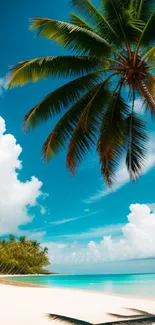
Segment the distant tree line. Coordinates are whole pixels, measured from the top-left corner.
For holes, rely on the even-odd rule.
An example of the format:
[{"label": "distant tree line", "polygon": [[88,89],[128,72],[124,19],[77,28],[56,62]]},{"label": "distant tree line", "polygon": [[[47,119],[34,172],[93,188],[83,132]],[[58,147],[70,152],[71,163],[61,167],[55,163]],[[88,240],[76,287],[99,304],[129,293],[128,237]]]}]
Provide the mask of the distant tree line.
[{"label": "distant tree line", "polygon": [[21,236],[17,241],[14,236],[10,235],[8,240],[0,240],[0,274],[26,274],[47,273],[42,269],[49,265],[48,252],[48,248],[46,247],[43,248],[40,243],[35,240],[28,240],[25,236]]}]

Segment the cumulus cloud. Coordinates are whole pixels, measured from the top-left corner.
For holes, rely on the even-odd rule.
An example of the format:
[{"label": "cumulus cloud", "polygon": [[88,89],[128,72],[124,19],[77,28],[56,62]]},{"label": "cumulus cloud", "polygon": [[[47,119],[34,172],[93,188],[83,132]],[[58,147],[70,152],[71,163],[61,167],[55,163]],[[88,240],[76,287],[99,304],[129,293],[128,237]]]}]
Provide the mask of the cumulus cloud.
[{"label": "cumulus cloud", "polygon": [[19,230],[19,226],[32,222],[33,216],[29,214],[29,208],[37,205],[37,199],[42,196],[41,188],[43,183],[37,179],[39,178],[32,176],[31,179],[24,182],[20,181],[19,176],[20,171],[22,167],[22,163],[19,159],[22,149],[19,144],[17,144],[14,136],[5,132],[6,128],[4,119],[0,116],[0,181],[0,235],[4,235],[10,233],[19,234],[23,233]]},{"label": "cumulus cloud", "polygon": [[[89,204],[102,198],[116,191],[121,188],[125,185],[130,181],[128,172],[124,161],[122,163],[116,174],[115,182],[114,182],[112,190],[111,190],[104,185],[102,185],[101,189],[96,192],[96,193],[84,200],[85,203]],[[148,151],[145,165],[143,166],[142,173],[143,174],[147,173],[150,170],[155,166],[155,149],[154,142],[155,140],[153,136],[150,136],[151,139],[148,144]]]},{"label": "cumulus cloud", "polygon": [[[103,238],[99,242],[92,240],[86,243],[79,243],[75,241],[71,244],[64,244],[63,242],[55,243],[57,242],[46,243],[49,249],[49,255],[52,263],[56,265],[69,263],[69,265],[85,263],[101,263],[119,261],[124,261],[136,259],[146,259],[155,257],[155,214],[151,212],[150,208],[144,204],[131,204],[130,207],[130,212],[127,218],[127,222],[121,229],[121,236],[109,235],[105,235],[105,228],[102,229],[102,234]],[[109,227],[109,232],[114,229]],[[101,230],[98,234],[101,235]]]}]

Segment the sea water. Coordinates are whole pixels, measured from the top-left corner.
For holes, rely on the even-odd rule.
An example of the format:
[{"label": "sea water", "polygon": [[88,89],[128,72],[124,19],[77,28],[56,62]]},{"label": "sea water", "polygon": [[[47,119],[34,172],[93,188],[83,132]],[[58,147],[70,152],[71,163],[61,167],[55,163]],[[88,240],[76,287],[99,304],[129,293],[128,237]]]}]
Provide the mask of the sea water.
[{"label": "sea water", "polygon": [[56,287],[60,287],[82,289],[100,291],[107,293],[122,294],[142,297],[155,297],[155,274],[124,274],[122,275],[68,275],[70,276],[64,275],[58,275],[36,276],[23,276],[9,277],[9,279],[21,282],[34,284],[39,285]]}]

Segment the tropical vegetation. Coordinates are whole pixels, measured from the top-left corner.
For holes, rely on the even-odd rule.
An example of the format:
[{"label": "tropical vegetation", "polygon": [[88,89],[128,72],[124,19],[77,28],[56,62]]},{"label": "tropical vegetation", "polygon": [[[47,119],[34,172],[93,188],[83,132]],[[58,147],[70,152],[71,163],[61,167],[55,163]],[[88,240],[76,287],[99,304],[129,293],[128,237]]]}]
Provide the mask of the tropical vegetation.
[{"label": "tropical vegetation", "polygon": [[141,175],[146,158],[147,138],[146,124],[142,117],[136,110],[137,99],[142,101],[140,109],[144,105],[145,109],[153,116],[155,115],[155,77],[154,73],[155,65],[155,4],[153,0],[101,0],[101,4],[98,10],[90,0],[71,0],[73,11],[69,17],[69,23],[46,18],[32,18],[30,29],[36,31],[36,36],[54,40],[64,48],[69,50],[71,54],[64,56],[48,56],[20,62],[11,69],[9,77],[9,88],[19,85],[22,86],[31,81],[36,83],[40,77],[44,79],[49,77],[58,78],[70,78],[69,82],[50,93],[31,109],[26,115],[24,121],[24,126],[26,130],[37,127],[40,122],[45,122],[58,114],[62,115],[44,143],[42,150],[44,156],[47,161],[54,156],[68,144],[67,157],[67,166],[73,175],[87,153],[95,147],[101,164],[101,171],[108,185],[111,186],[115,178],[116,172],[121,160],[125,160],[131,180],[135,180]]},{"label": "tropical vegetation", "polygon": [[[141,310],[135,309],[131,309],[130,307],[129,311],[134,311],[134,314],[132,315],[125,315],[115,314],[109,313],[109,315],[114,317],[116,319],[113,321],[97,324],[100,325],[137,325],[141,324],[143,325],[147,324],[150,325],[154,323],[155,321],[155,315]],[[49,314],[48,317],[49,319],[59,321],[57,322],[62,322],[63,324],[70,325],[93,325],[92,323],[82,320],[61,315],[53,314]],[[135,312],[137,313],[138,311],[138,314],[135,314]]]},{"label": "tropical vegetation", "polygon": [[39,243],[35,240],[27,240],[24,235],[20,237],[17,241],[14,236],[11,234],[8,240],[4,239],[0,241],[0,274],[29,274],[44,273],[43,267],[49,266],[49,260],[47,255],[48,251],[47,247],[41,247]]}]

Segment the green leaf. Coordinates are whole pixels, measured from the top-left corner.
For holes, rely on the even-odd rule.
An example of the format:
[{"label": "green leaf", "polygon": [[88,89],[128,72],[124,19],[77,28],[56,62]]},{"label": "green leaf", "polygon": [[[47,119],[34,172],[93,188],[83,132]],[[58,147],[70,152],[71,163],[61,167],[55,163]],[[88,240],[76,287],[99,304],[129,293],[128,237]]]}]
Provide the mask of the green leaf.
[{"label": "green leaf", "polygon": [[135,180],[136,179],[141,175],[142,169],[144,165],[146,152],[146,146],[147,138],[145,125],[144,121],[133,112],[129,116],[126,120],[127,133],[128,151],[127,149],[126,163],[129,173],[131,180]]},{"label": "green leaf", "polygon": [[37,36],[43,36],[50,40],[54,40],[65,48],[72,50],[78,54],[86,55],[99,56],[99,57],[106,56],[112,48],[110,44],[104,39],[98,35],[91,31],[81,27],[65,22],[57,21],[57,20],[38,18],[34,18],[36,19],[32,19],[32,24],[29,29],[37,29]]},{"label": "green leaf", "polygon": [[143,32],[142,32],[137,45],[135,52],[137,54],[140,48],[141,45],[146,46],[147,49],[150,44],[151,47],[153,43],[154,45],[155,37],[155,27],[154,29],[155,23],[155,11],[154,11],[151,16],[149,20],[147,22],[144,29],[143,28]]},{"label": "green leaf", "polygon": [[70,23],[80,27],[84,28],[93,32],[96,32],[94,28],[89,25],[86,21],[77,15],[72,13],[70,15]]},{"label": "green leaf", "polygon": [[91,23],[91,25],[95,26],[95,29],[100,36],[104,36],[105,39],[111,42],[112,40],[113,42],[115,38],[116,40],[116,36],[117,36],[114,29],[113,29],[108,21],[104,16],[104,15],[100,13],[90,0],[71,0],[71,4],[77,9],[78,9],[81,14]]},{"label": "green leaf", "polygon": [[120,40],[122,44],[124,39],[126,43],[132,43],[136,41],[141,32],[137,27],[138,22],[137,21],[133,15],[132,11],[130,10],[129,9],[128,5],[128,1],[120,0],[102,0],[101,2],[101,6],[103,14],[106,16],[107,20],[111,22],[111,25],[120,39]]},{"label": "green leaf", "polygon": [[151,46],[151,50],[150,48],[147,53],[146,52],[142,59],[143,60],[148,60],[153,63],[155,63],[155,46],[153,46],[152,48]]},{"label": "green leaf", "polygon": [[48,57],[38,58],[21,62],[12,68],[12,70],[9,75],[9,87],[13,87],[17,85],[22,86],[30,81],[37,82],[40,77],[45,79],[50,76],[54,77],[74,77],[88,73],[99,68],[103,67],[103,61],[93,57],[81,56],[60,56],[52,57]]},{"label": "green leaf", "polygon": [[82,113],[79,121],[75,129],[72,137],[69,144],[67,155],[67,165],[73,175],[76,171],[78,166],[84,158],[87,153],[95,146],[97,138],[98,131],[100,127],[102,114],[105,108],[107,100],[109,97],[109,92],[105,87],[107,82],[103,82],[94,89],[94,90],[90,99],[85,105],[84,109]]},{"label": "green leaf", "polygon": [[86,105],[88,104],[92,97],[98,86],[91,90],[87,92],[89,93],[86,94],[71,107],[63,116],[56,125],[48,137],[43,146],[42,151],[44,156],[47,161],[55,156],[59,151],[61,149],[65,147],[66,143],[71,137],[73,134],[75,128],[79,122],[81,117],[81,115]]},{"label": "green leaf", "polygon": [[106,109],[103,115],[102,124],[98,141],[97,147],[97,151],[99,155],[101,166],[101,171],[103,175],[108,186],[112,186],[113,181],[115,177],[115,173],[117,169],[120,159],[125,148],[124,143],[125,145],[125,135],[126,131],[125,124],[125,120],[129,110],[128,106],[125,102],[122,97],[120,97],[119,93],[114,93],[111,97]]},{"label": "green leaf", "polygon": [[50,118],[60,113],[65,109],[68,109],[70,105],[74,104],[81,96],[89,90],[93,89],[98,83],[102,81],[101,74],[102,73],[93,73],[88,75],[74,80],[57,89],[45,97],[41,102],[28,112],[28,113],[25,117],[24,122],[24,126],[26,129],[31,127],[34,128],[38,125],[39,122],[48,120]]},{"label": "green leaf", "polygon": [[154,11],[154,5],[152,0],[130,0],[130,8],[136,17],[142,21],[143,21],[147,22],[151,15],[152,11],[153,9]]}]

